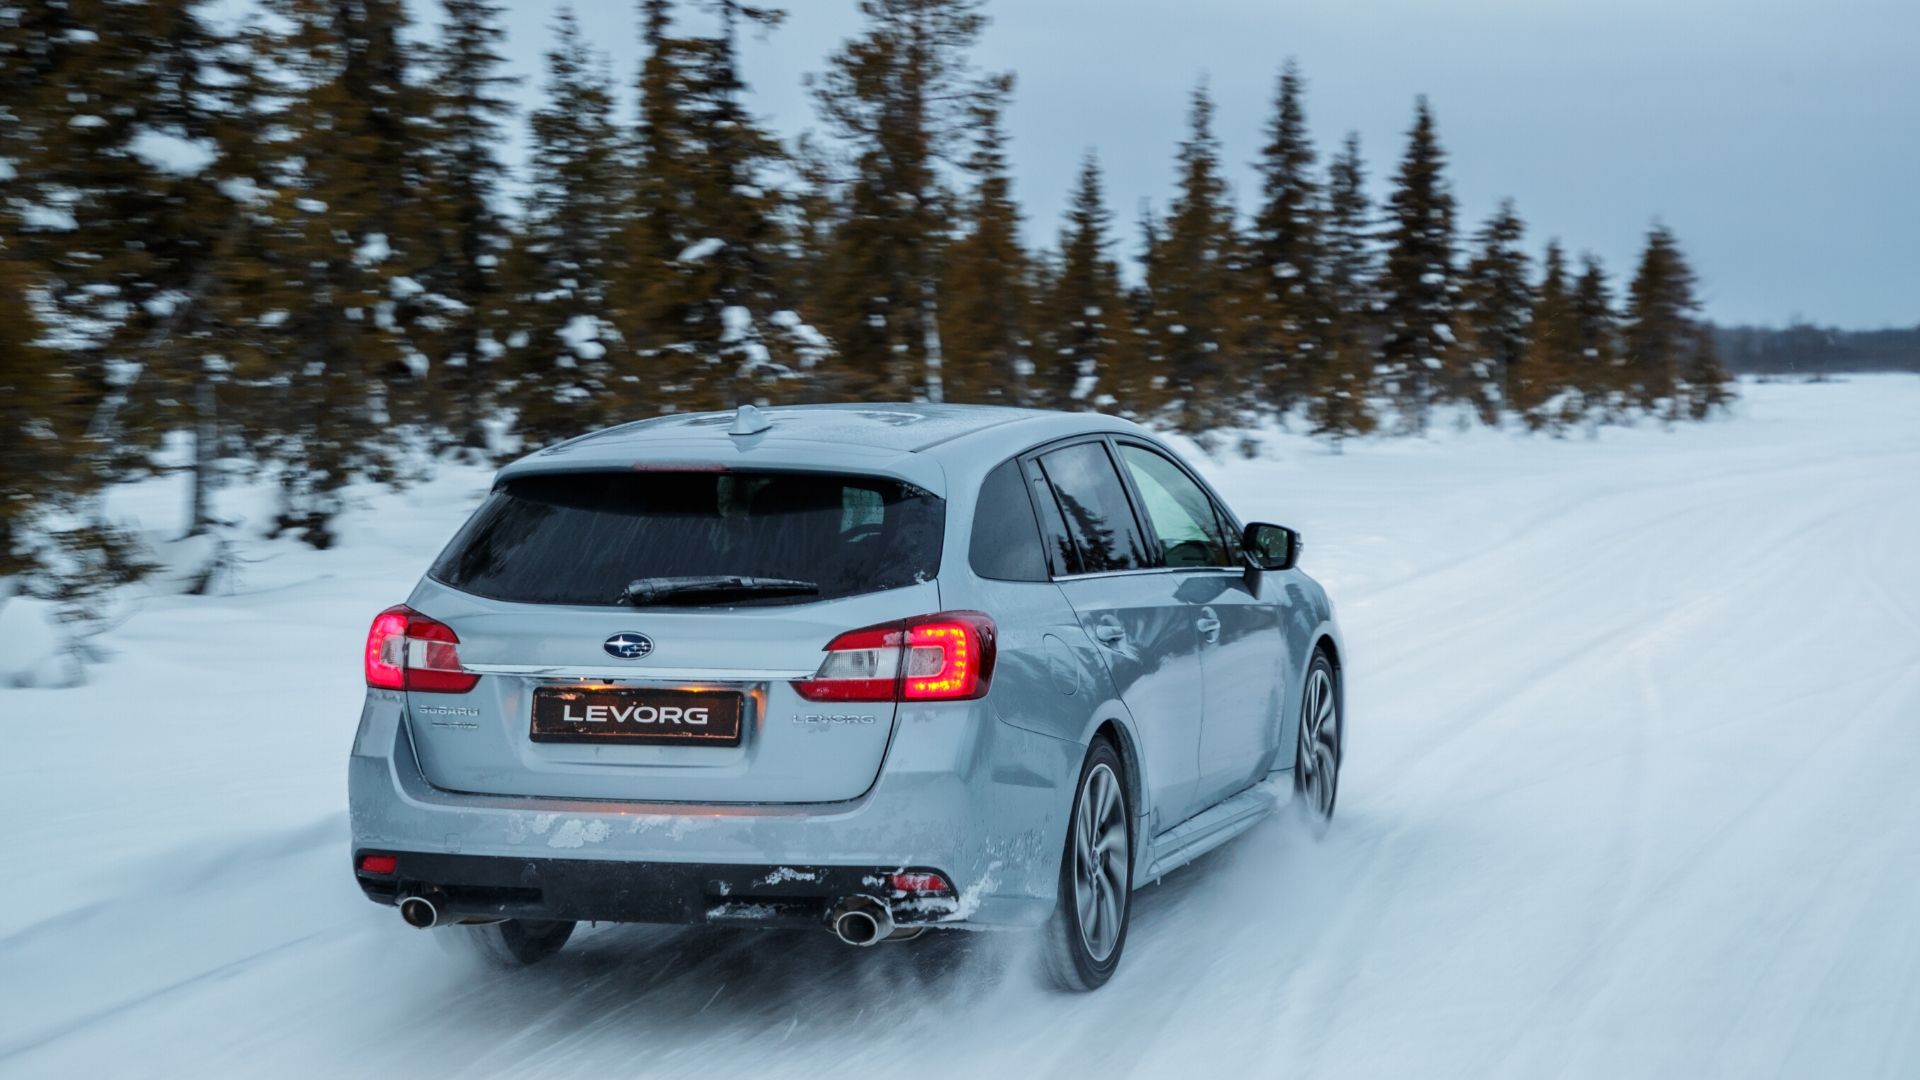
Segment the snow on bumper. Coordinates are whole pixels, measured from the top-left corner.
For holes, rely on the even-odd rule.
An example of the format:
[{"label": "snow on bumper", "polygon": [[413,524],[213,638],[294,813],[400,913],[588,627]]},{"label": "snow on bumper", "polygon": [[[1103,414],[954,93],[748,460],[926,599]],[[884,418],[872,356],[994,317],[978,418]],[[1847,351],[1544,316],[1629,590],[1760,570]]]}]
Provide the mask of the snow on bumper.
[{"label": "snow on bumper", "polygon": [[820,869],[931,868],[952,881],[958,902],[940,921],[1029,927],[1044,920],[1054,905],[1066,819],[1082,750],[1067,742],[998,722],[983,708],[902,715],[875,786],[856,800],[822,804],[676,804],[477,795],[445,791],[428,784],[417,764],[400,704],[370,695],[350,761],[349,787],[353,850],[569,863],[607,863],[608,877],[629,877],[630,863],[737,868],[753,873],[817,874]]}]

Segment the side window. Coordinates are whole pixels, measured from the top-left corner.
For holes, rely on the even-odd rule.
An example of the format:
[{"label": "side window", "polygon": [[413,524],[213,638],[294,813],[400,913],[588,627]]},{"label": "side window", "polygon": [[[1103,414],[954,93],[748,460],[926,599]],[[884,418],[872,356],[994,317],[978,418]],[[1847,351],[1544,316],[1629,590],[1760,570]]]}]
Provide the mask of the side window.
[{"label": "side window", "polygon": [[1057,498],[1059,514],[1077,555],[1079,573],[1095,573],[1143,568],[1153,564],[1137,525],[1125,490],[1103,443],[1086,441],[1041,455],[1039,462]]},{"label": "side window", "polygon": [[1037,515],[1050,574],[1055,575],[1072,575],[1080,572],[1079,558],[1067,531],[1055,494],[1036,459],[1022,464],[1031,503]]},{"label": "side window", "polygon": [[1231,550],[1210,497],[1181,468],[1159,453],[1137,445],[1120,444],[1119,451],[1143,503],[1146,516],[1163,549],[1167,567],[1224,567],[1234,565]]},{"label": "side window", "polygon": [[992,470],[983,483],[975,510],[970,545],[970,562],[974,573],[983,578],[1012,581],[1046,581],[1048,576],[1041,536],[1018,462],[1010,460]]}]

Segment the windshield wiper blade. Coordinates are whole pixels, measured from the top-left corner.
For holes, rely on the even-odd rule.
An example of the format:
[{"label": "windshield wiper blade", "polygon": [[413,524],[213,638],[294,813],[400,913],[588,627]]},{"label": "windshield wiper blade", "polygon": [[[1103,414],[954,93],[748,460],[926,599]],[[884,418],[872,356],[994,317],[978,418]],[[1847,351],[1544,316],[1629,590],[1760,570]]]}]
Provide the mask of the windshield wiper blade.
[{"label": "windshield wiper blade", "polygon": [[635,579],[626,588],[622,598],[636,606],[660,604],[668,600],[699,596],[788,596],[817,594],[819,589],[818,583],[797,579],[732,575],[705,575],[701,576],[672,576]]}]

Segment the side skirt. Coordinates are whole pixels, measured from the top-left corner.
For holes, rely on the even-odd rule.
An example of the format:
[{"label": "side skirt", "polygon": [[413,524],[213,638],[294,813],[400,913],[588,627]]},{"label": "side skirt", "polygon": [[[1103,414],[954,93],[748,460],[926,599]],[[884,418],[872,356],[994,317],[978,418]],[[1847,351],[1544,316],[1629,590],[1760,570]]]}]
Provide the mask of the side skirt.
[{"label": "side skirt", "polygon": [[1294,796],[1294,780],[1291,768],[1271,771],[1265,779],[1153,838],[1146,871],[1136,877],[1136,887],[1157,882],[1161,877],[1242,834],[1279,809],[1289,804]]}]

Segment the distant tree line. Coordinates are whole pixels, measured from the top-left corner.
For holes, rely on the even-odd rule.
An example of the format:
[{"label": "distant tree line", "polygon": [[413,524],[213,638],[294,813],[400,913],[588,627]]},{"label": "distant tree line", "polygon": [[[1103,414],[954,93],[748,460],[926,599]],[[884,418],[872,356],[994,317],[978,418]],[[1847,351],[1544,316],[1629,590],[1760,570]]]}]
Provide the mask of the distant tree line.
[{"label": "distant tree line", "polygon": [[[1536,261],[1511,201],[1463,231],[1433,111],[1420,99],[1384,205],[1373,204],[1357,136],[1322,155],[1307,131],[1305,79],[1290,62],[1279,73],[1248,215],[1237,211],[1205,86],[1194,91],[1167,210],[1142,216],[1137,272],[1124,272],[1098,160],[1089,150],[1054,243],[1023,246],[1003,122],[1016,82],[969,61],[985,22],[981,0],[859,0],[863,24],[809,79],[820,130],[785,143],[747,110],[738,41],[778,26],[781,12],[735,0],[636,0],[636,29],[646,48],[635,85],[621,86],[569,11],[557,16],[540,95],[522,95],[503,74],[500,2],[444,0],[436,42],[418,45],[401,0],[270,0],[238,27],[213,21],[207,0],[0,0],[0,574],[51,565],[115,566],[111,525],[88,510],[104,484],[151,473],[164,439],[192,447],[188,534],[216,528],[206,493],[235,458],[278,478],[281,531],[326,547],[349,481],[403,479],[409,453],[486,454],[504,431],[533,447],[622,418],[754,401],[941,400],[1109,410],[1198,436],[1279,417],[1333,443],[1370,431],[1423,432],[1440,411],[1550,432],[1642,415],[1700,419],[1727,400],[1729,379],[1696,304],[1693,275],[1672,233],[1654,226],[1634,274],[1618,287],[1597,260],[1548,242]],[[525,197],[515,207],[500,149],[521,97],[533,98]]]},{"label": "distant tree line", "polygon": [[1842,372],[1920,371],[1920,328],[1849,331],[1797,322],[1783,328],[1740,326],[1716,327],[1715,338],[1728,368],[1737,373],[1823,377]]}]

